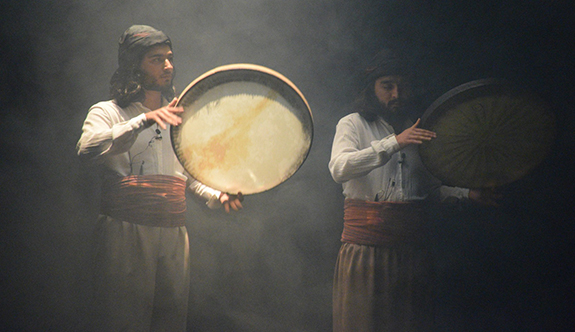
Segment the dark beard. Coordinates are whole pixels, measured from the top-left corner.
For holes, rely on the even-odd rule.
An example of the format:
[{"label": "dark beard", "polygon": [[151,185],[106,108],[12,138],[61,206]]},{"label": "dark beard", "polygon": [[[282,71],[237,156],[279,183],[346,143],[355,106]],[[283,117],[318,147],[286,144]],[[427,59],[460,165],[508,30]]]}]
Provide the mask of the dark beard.
[{"label": "dark beard", "polygon": [[142,87],[147,90],[152,91],[158,91],[165,95],[170,95],[174,93],[174,89],[173,82],[175,75],[175,69],[172,74],[172,79],[169,84],[162,85],[158,84],[158,82],[143,72]]},{"label": "dark beard", "polygon": [[393,127],[395,133],[398,134],[402,132],[405,128],[404,127],[405,122],[407,119],[407,114],[403,108],[404,104],[404,101],[396,102],[398,101],[391,101],[389,105],[380,104],[380,110],[379,114],[385,121]]},{"label": "dark beard", "polygon": [[142,87],[147,90],[152,91],[159,91],[163,93],[164,94],[168,92],[173,91],[173,85],[171,81],[169,84],[161,85],[156,83],[158,82],[155,81],[151,82],[148,80],[144,80],[143,84],[142,82]]},{"label": "dark beard", "polygon": [[172,83],[163,86],[157,85],[159,84],[154,84],[149,86],[147,85],[143,85],[144,89],[152,91],[158,91],[162,93],[162,95],[171,95],[175,93],[175,89]]}]

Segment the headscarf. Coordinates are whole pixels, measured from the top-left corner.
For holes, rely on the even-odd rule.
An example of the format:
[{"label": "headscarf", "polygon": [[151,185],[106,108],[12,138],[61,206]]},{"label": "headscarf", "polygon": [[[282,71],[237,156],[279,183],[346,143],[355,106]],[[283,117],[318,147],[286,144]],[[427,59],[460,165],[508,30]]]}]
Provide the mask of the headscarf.
[{"label": "headscarf", "polygon": [[377,53],[370,62],[364,73],[363,82],[363,86],[371,85],[379,78],[383,76],[405,76],[408,74],[406,61],[401,57],[392,49],[383,49]]}]

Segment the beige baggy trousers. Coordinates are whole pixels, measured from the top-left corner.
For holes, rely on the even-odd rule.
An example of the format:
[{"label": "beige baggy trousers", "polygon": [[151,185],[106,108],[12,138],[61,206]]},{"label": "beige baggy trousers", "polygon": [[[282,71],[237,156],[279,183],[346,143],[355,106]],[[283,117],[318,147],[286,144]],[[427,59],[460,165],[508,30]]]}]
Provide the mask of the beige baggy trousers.
[{"label": "beige baggy trousers", "polygon": [[186,331],[190,276],[189,253],[189,241],[186,227],[152,227],[116,220],[108,216],[101,215],[98,220],[95,238],[94,292],[91,325],[91,330],[108,332],[119,331],[168,331],[172,332]]}]

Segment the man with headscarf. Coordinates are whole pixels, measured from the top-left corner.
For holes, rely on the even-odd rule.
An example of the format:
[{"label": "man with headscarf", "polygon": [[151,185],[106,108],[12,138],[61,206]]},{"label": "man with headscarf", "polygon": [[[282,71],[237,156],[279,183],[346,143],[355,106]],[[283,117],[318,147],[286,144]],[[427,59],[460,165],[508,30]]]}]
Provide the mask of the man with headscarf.
[{"label": "man with headscarf", "polygon": [[241,209],[241,195],[229,195],[208,187],[185,174],[172,149],[168,134],[169,127],[181,124],[182,107],[176,107],[173,82],[175,72],[171,39],[165,34],[149,26],[135,24],[124,32],[119,41],[119,66],[111,80],[111,100],[100,102],[92,106],[83,125],[83,132],[77,146],[78,154],[83,160],[101,165],[103,169],[101,208],[96,231],[96,253],[92,328],[97,331],[185,331],[190,277],[188,235],[185,225],[185,188],[205,199],[210,209],[223,205],[226,211]]},{"label": "man with headscarf", "polygon": [[445,187],[426,170],[418,155],[418,145],[437,137],[435,133],[421,128],[419,119],[414,123],[409,120],[406,109],[411,97],[408,68],[404,60],[393,51],[386,49],[376,55],[370,66],[363,75],[362,89],[356,102],[355,112],[344,117],[338,123],[333,143],[329,169],[334,180],[342,185],[345,198],[344,209],[344,228],[334,277],[333,294],[333,331],[365,332],[380,331],[400,332],[411,331],[432,331],[434,327],[433,261],[428,248],[428,241],[423,205],[427,202],[448,198],[481,200],[482,192],[460,188]]}]

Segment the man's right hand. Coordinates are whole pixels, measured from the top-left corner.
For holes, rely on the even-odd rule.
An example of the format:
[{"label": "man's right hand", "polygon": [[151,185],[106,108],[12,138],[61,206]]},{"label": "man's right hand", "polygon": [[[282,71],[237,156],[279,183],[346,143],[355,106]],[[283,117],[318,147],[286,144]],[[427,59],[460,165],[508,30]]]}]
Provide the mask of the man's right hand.
[{"label": "man's right hand", "polygon": [[474,189],[470,189],[468,196],[470,200],[481,205],[487,206],[491,206],[495,207],[499,206],[499,202],[503,197],[502,193],[495,188],[489,187],[490,188]]},{"label": "man's right hand", "polygon": [[425,141],[429,141],[436,137],[436,133],[425,129],[417,128],[420,123],[420,119],[419,118],[415,124],[398,135],[396,135],[396,139],[401,149],[411,144],[421,144]]},{"label": "man's right hand", "polygon": [[156,110],[146,113],[146,119],[150,124],[157,123],[163,130],[167,129],[166,123],[170,125],[175,126],[181,124],[182,120],[177,114],[183,113],[184,110],[183,107],[176,107],[177,99],[178,98],[174,98],[170,104]]}]

